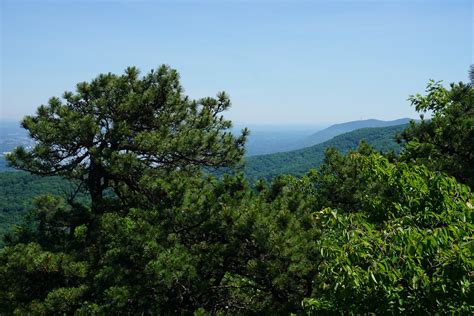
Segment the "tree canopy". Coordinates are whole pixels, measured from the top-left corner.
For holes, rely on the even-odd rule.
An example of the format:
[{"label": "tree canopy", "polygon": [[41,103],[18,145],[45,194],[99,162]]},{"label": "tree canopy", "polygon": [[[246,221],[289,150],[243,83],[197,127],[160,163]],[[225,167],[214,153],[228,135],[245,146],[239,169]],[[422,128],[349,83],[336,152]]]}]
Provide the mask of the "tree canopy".
[{"label": "tree canopy", "polygon": [[138,68],[128,67],[123,75],[102,74],[90,82],[82,82],[77,85],[76,93],[65,92],[62,99],[53,96],[46,105],[39,106],[36,115],[25,117],[22,124],[35,142],[33,149],[28,151],[20,147],[7,157],[13,167],[42,175],[58,175],[82,181],[94,201],[100,200],[105,189],[111,187],[119,197],[124,189],[135,190],[142,176],[165,171],[188,171],[205,166],[217,167],[235,165],[243,156],[246,129],[238,139],[230,133],[231,122],[223,118],[221,114],[230,107],[230,99],[223,91],[214,98],[207,97],[199,100],[190,100],[183,92],[177,71],[164,65],[140,78]]},{"label": "tree canopy", "polygon": [[[435,170],[443,171],[455,177],[460,181],[474,189],[474,86],[460,82],[451,84],[449,89],[442,86],[440,82],[430,81],[426,90],[426,95],[417,94],[408,98],[417,111],[422,113],[420,123],[414,123],[401,134],[401,141],[406,145],[401,157],[406,161],[414,161],[425,164]],[[431,119],[425,119],[423,114],[427,112],[431,114]]]},{"label": "tree canopy", "polygon": [[[91,82],[95,97],[89,100],[83,92],[65,95],[65,105],[58,98],[38,110],[38,115],[25,118],[24,125],[38,142],[31,152],[18,148],[10,158],[12,165],[35,173],[61,175],[81,182],[91,198],[89,202],[49,195],[38,197],[28,220],[6,239],[6,246],[0,250],[0,313],[41,315],[58,314],[98,315],[111,314],[370,314],[470,314],[474,313],[473,276],[474,266],[473,213],[474,196],[470,188],[471,174],[458,173],[458,163],[469,169],[469,157],[463,148],[471,148],[472,111],[467,110],[472,93],[471,87],[455,84],[450,91],[431,83],[429,96],[413,96],[413,103],[435,112],[432,120],[412,125],[403,135],[406,142],[400,154],[383,155],[363,141],[356,150],[343,153],[328,148],[321,166],[300,177],[285,175],[274,178],[270,184],[262,180],[251,184],[239,173],[218,178],[200,170],[200,166],[228,166],[240,162],[246,131],[237,139],[224,131],[231,124],[218,115],[230,105],[226,96],[192,102],[182,95],[175,72],[165,66],[139,80],[130,78],[131,68],[123,76],[105,75]],[[460,127],[453,127],[452,116],[463,113]],[[454,155],[440,155],[449,145]],[[418,155],[425,146],[430,156]],[[454,142],[446,145],[447,134]]]}]

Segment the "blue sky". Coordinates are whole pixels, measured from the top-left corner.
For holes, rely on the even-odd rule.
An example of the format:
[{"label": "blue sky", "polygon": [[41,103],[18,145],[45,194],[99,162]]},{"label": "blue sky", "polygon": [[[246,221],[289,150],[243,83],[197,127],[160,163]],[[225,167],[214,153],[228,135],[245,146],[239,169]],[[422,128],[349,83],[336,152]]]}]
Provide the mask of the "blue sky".
[{"label": "blue sky", "polygon": [[127,65],[136,65],[145,73],[163,63],[179,70],[186,93],[194,98],[214,95],[223,90],[230,94],[233,106],[226,116],[239,124],[323,124],[370,118],[387,119],[418,117],[407,101],[408,95],[423,91],[429,78],[446,81],[467,81],[467,70],[473,59],[473,14],[472,1],[178,1],[18,1],[1,0],[1,119],[18,119],[33,112],[51,96],[60,96],[65,90],[73,90],[77,82],[88,80],[103,72],[121,73]]}]

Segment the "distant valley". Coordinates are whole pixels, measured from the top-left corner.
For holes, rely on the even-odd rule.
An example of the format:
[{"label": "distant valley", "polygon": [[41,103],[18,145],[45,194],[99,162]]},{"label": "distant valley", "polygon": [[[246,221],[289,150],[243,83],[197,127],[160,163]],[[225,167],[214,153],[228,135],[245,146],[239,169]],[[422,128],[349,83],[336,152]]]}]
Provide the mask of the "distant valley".
[{"label": "distant valley", "polygon": [[[361,128],[340,134],[327,141],[308,147],[296,150],[248,157],[242,170],[248,179],[252,181],[262,178],[268,180],[282,174],[301,175],[318,166],[323,162],[325,149],[332,147],[343,153],[356,148],[362,139],[377,149],[385,152],[391,150],[397,152],[400,148],[395,139],[395,135],[403,130],[407,124],[393,126]],[[38,176],[34,176],[24,172],[0,172],[0,185],[2,189],[0,193],[0,235],[7,231],[11,225],[19,222],[32,206],[33,198],[38,195],[48,193],[63,195],[71,190],[73,186],[70,182],[58,177],[43,178]],[[334,125],[313,135],[307,134],[305,130],[296,131],[285,138],[284,136],[274,138],[270,141],[268,140],[271,135],[268,130],[255,133],[251,143],[250,152],[259,152],[251,146],[258,146],[259,142],[268,151],[276,151],[290,147],[289,139],[294,138],[293,146],[299,146],[310,136],[326,135],[366,124],[390,124],[390,122],[369,120],[350,122],[343,124]],[[19,145],[30,145],[23,134],[10,132],[9,134],[2,134],[3,149],[8,151],[14,148],[13,144],[16,139]],[[217,170],[214,174],[218,176],[223,174],[223,170]],[[12,171],[14,170],[3,165],[3,171]],[[4,157],[1,157],[0,163],[5,163]],[[274,136],[279,136],[281,132],[275,132]],[[4,139],[5,135],[11,138]],[[297,143],[295,137],[301,142]],[[322,136],[318,139],[325,139]]]},{"label": "distant valley", "polygon": [[291,126],[257,125],[251,126],[239,125],[232,129],[237,136],[243,128],[246,127],[251,131],[246,143],[246,157],[288,151],[304,147],[304,140],[310,135],[324,128],[326,126]]},{"label": "distant valley", "polygon": [[12,169],[7,167],[5,158],[5,154],[13,150],[15,147],[19,146],[30,147],[33,143],[24,129],[20,127],[20,123],[11,121],[0,121],[0,171],[11,171]]},{"label": "distant valley", "polygon": [[[412,119],[406,118],[389,121],[385,121],[373,119],[352,121],[343,123],[335,124],[325,128],[321,125],[307,126],[246,125],[238,125],[234,127],[232,131],[237,134],[243,128],[247,126],[251,132],[246,144],[246,156],[250,158],[256,156],[277,153],[281,153],[309,147],[325,142],[336,136],[363,128],[372,128],[394,126],[408,123]],[[25,130],[21,128],[19,122],[4,122],[0,122],[0,172],[5,171],[14,171],[6,166],[5,153],[10,151],[19,146],[31,146],[32,142]],[[248,161],[250,165],[255,161],[253,158]],[[249,170],[254,170],[251,166]]]}]

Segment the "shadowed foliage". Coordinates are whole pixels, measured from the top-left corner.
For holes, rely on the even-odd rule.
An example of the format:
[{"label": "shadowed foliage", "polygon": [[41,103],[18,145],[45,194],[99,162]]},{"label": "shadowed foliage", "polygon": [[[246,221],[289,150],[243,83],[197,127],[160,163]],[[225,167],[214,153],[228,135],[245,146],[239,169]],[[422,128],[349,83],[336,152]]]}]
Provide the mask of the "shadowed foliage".
[{"label": "shadowed foliage", "polygon": [[[163,67],[139,80],[133,67],[122,76],[104,75],[89,83],[80,84],[77,95],[65,94],[65,105],[57,98],[39,109],[37,116],[27,117],[23,124],[38,142],[32,151],[17,149],[9,158],[12,165],[39,174],[55,174],[71,179],[85,188],[85,200],[49,195],[37,196],[27,220],[5,239],[6,245],[0,251],[0,313],[23,315],[75,314],[80,315],[131,314],[135,315],[176,314],[212,315],[217,314],[432,314],[472,314],[474,310],[473,276],[474,266],[473,213],[474,196],[468,184],[472,183],[468,151],[472,138],[471,86],[454,84],[449,91],[432,82],[426,95],[411,98],[419,110],[433,110],[433,120],[411,125],[402,135],[404,150],[384,155],[363,141],[356,150],[348,146],[342,153],[333,148],[326,149],[320,166],[299,177],[284,175],[250,184],[241,173],[215,178],[200,167],[237,165],[241,160],[246,131],[237,140],[225,131],[231,125],[218,114],[229,106],[227,96],[192,102],[182,95],[175,70]],[[455,127],[452,117],[456,114],[464,114]],[[461,165],[467,173],[459,173]]]}]

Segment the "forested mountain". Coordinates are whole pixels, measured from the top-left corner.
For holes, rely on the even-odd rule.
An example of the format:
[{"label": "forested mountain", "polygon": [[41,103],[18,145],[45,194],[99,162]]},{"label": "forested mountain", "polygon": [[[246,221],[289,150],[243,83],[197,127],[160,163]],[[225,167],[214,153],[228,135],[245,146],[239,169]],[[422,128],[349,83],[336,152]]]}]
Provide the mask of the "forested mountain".
[{"label": "forested mountain", "polygon": [[[300,149],[312,146],[329,140],[336,136],[359,129],[364,128],[385,127],[406,124],[412,119],[406,118],[388,121],[374,119],[353,121],[332,125],[323,129],[317,126],[248,126],[251,131],[245,146],[246,150],[246,156],[252,156],[277,153]],[[241,128],[235,128],[237,134]]]},{"label": "forested mountain", "polygon": [[[335,124],[323,129],[317,125],[286,126],[264,125],[252,125],[248,126],[240,124],[236,125],[232,130],[234,134],[238,135],[243,128],[248,127],[251,132],[245,145],[246,157],[290,151],[312,146],[321,143],[341,134],[362,128],[391,126],[395,125],[408,123],[409,119],[401,119],[390,121],[386,121],[371,119],[369,120],[364,120]],[[4,155],[18,146],[29,146],[34,145],[25,130],[21,128],[19,122],[0,121],[0,172],[5,171],[14,171],[14,169],[7,167]]]},{"label": "forested mountain", "polygon": [[[234,134],[238,135],[242,129],[248,127],[251,132],[245,145],[246,152],[246,156],[253,156],[295,150],[311,146],[323,142],[341,134],[362,128],[390,126],[408,123],[408,119],[402,119],[390,121],[384,121],[372,119],[368,120],[355,121],[332,125],[322,130],[322,126],[316,124],[310,125],[248,125],[238,124],[231,129]],[[18,146],[29,146],[34,145],[25,130],[21,128],[19,122],[0,121],[0,171],[13,171],[13,169],[7,167],[4,154],[12,150]]]},{"label": "forested mountain", "polygon": [[328,127],[311,135],[300,141],[298,145],[300,148],[307,147],[321,143],[326,141],[338,135],[359,129],[364,128],[386,127],[391,126],[406,124],[412,119],[409,118],[404,118],[395,120],[387,121],[373,119],[352,121],[338,124],[335,124]]},{"label": "forested mountain", "polygon": [[[262,178],[269,180],[273,177],[284,174],[302,175],[311,169],[319,166],[323,161],[326,149],[330,147],[342,152],[357,148],[359,142],[363,140],[378,150],[385,151],[392,150],[397,151],[401,148],[394,140],[395,135],[408,125],[400,125],[391,127],[361,129],[340,135],[327,142],[312,147],[294,151],[268,155],[248,157],[245,172],[249,180],[255,180]],[[42,177],[23,172],[0,172],[0,187],[2,188],[0,196],[0,236],[14,224],[19,224],[24,216],[33,206],[34,198],[42,194],[50,193],[56,195],[65,196],[74,190],[75,185],[69,181],[60,177]]]},{"label": "forested mountain", "polygon": [[360,129],[337,136],[326,142],[309,147],[293,151],[250,157],[246,158],[245,173],[248,178],[253,179],[264,178],[268,180],[276,176],[283,174],[301,175],[309,171],[310,169],[318,167],[322,162],[324,158],[326,149],[331,147],[336,149],[343,153],[347,153],[349,150],[357,148],[361,141],[365,141],[376,149],[384,152],[391,151],[398,152],[401,147],[395,140],[395,136],[408,126],[406,123],[402,125],[374,128],[366,128]]},{"label": "forested mountain", "polygon": [[[244,160],[247,129],[237,136],[228,131],[232,124],[221,115],[230,107],[230,98],[224,93],[196,100],[184,95],[177,71],[164,65],[140,77],[137,67],[128,67],[123,74],[102,74],[91,81],[78,83],[76,92],[65,92],[62,98],[52,98],[33,115],[25,117],[22,123],[36,141],[31,149],[19,147],[6,157],[15,168],[37,174],[61,177],[81,186],[87,197],[84,201],[72,191],[62,196],[48,195],[36,198],[27,221],[6,237],[0,252],[0,315],[167,315],[171,314],[200,315],[329,315],[351,314],[470,315],[474,312],[473,278],[474,264],[473,242],[474,132],[474,85],[456,83],[447,88],[430,81],[425,95],[410,96],[410,101],[419,113],[432,112],[432,119],[406,125],[361,129],[335,137],[326,143],[293,152],[249,158],[246,170],[251,177],[262,175],[268,179],[279,173],[300,174],[313,167],[319,167],[301,176],[286,174],[266,182],[251,183],[241,174],[230,173],[218,178],[204,171],[212,167],[234,171]],[[31,198],[26,193],[40,193],[48,186],[57,193],[66,182],[41,179],[19,172],[7,174],[2,183],[2,188],[13,189],[15,200],[6,199],[4,205]],[[394,150],[392,154],[384,154],[363,143],[356,147],[362,138],[381,151]],[[392,138],[400,131],[401,148]],[[324,151],[326,145],[338,148]]]}]

